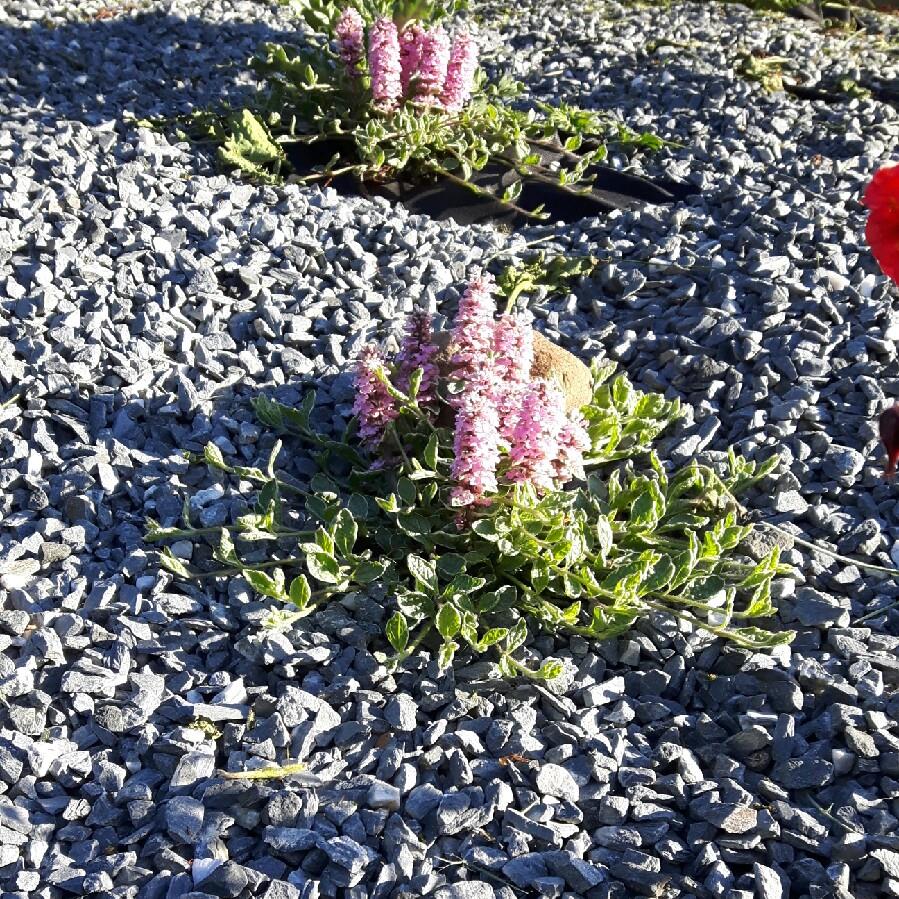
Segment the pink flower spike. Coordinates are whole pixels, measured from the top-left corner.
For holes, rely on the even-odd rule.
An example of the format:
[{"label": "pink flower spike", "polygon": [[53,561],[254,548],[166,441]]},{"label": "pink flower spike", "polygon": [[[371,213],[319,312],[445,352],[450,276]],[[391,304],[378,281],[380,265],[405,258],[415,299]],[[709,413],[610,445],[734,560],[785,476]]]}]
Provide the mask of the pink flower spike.
[{"label": "pink flower spike", "polygon": [[364,24],[361,16],[355,8],[349,6],[341,15],[335,29],[339,54],[349,76],[355,78],[360,77],[359,66],[363,59],[364,53]]},{"label": "pink flower spike", "polygon": [[441,101],[446,110],[452,112],[459,112],[471,97],[476,70],[478,65],[477,48],[470,34],[466,29],[462,29],[457,34],[453,42]]},{"label": "pink flower spike", "polygon": [[558,453],[553,462],[554,474],[557,486],[561,487],[569,481],[575,479],[581,480],[585,479],[584,462],[584,453],[591,449],[591,441],[586,429],[584,420],[577,412],[567,423],[559,434],[558,443]]},{"label": "pink flower spike", "polygon": [[384,356],[376,345],[367,345],[358,358],[354,381],[356,392],[353,409],[354,414],[358,419],[360,440],[371,449],[376,448],[384,438],[387,428],[399,415],[394,402],[380,376],[385,372]]},{"label": "pink flower spike", "polygon": [[493,342],[496,400],[499,416],[501,433],[507,440],[511,440],[525,390],[530,383],[533,358],[533,330],[519,317],[504,313],[495,324]]},{"label": "pink flower spike", "polygon": [[[449,344],[455,348],[451,361],[454,379],[467,383],[485,375],[492,367],[495,304],[492,294],[494,283],[489,273],[471,282],[460,300]],[[457,394],[450,402],[457,407],[462,398]]]},{"label": "pink flower spike", "polygon": [[525,390],[517,423],[513,429],[510,454],[510,466],[506,473],[506,478],[513,483],[530,483],[539,491],[553,490],[556,471],[553,464],[559,453],[558,439],[567,422],[562,391],[556,383],[540,379],[532,382]]},{"label": "pink flower spike", "polygon": [[485,504],[487,494],[497,492],[496,469],[500,459],[499,448],[498,414],[491,396],[489,376],[483,375],[478,379],[469,381],[462,395],[456,414],[454,438],[454,457],[451,474],[454,483],[450,496],[451,505],[461,507]]},{"label": "pink flower spike", "polygon": [[420,42],[420,59],[417,75],[412,82],[412,90],[415,99],[432,103],[439,102],[439,97],[444,88],[450,56],[450,38],[440,25],[423,33]]},{"label": "pink flower spike", "polygon": [[393,108],[402,96],[401,79],[400,48],[397,28],[394,22],[388,18],[383,17],[376,20],[369,30],[368,51],[372,96],[375,104],[386,109]]},{"label": "pink flower spike", "polygon": [[405,26],[399,36],[400,44],[401,78],[402,93],[404,97],[408,96],[411,81],[418,71],[421,59],[422,51],[421,42],[424,32],[420,25],[416,22],[411,22]]},{"label": "pink flower spike", "polygon": [[418,403],[422,406],[433,406],[437,399],[437,388],[439,377],[439,370],[434,358],[439,349],[433,342],[433,335],[430,316],[425,311],[417,311],[407,318],[403,343],[397,361],[399,366],[398,377],[398,385],[404,392],[408,390],[412,373],[417,369],[422,368],[422,376],[417,397]]}]

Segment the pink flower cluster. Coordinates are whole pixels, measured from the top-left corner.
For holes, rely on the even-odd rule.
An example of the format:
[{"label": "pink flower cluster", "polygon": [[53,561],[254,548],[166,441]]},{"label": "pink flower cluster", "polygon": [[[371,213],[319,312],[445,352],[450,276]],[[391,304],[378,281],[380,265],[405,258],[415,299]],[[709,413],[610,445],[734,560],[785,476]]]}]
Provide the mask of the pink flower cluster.
[{"label": "pink flower cluster", "polygon": [[496,387],[495,372],[490,364],[493,352],[494,316],[493,281],[489,274],[472,281],[460,299],[450,341],[454,351],[450,361],[452,368],[452,386],[456,391],[449,396],[449,403],[456,408],[453,463],[451,473],[453,484],[450,499],[452,505],[462,507],[481,504],[487,494],[497,492],[496,472],[500,462],[500,415],[495,399]]},{"label": "pink flower cluster", "polygon": [[414,75],[418,70],[421,63],[423,30],[417,22],[412,21],[403,28],[399,35],[400,43],[401,87],[403,96],[408,96],[411,81]]},{"label": "pink flower cluster", "polygon": [[373,23],[369,32],[368,57],[372,96],[374,104],[386,108],[394,106],[401,94],[400,44],[396,26],[390,19],[380,18]]},{"label": "pink flower cluster", "polygon": [[335,30],[339,55],[348,73],[354,78],[358,78],[361,73],[359,67],[363,60],[364,54],[364,24],[360,14],[354,7],[349,7],[342,13]]},{"label": "pink flower cluster", "polygon": [[495,324],[493,332],[493,351],[495,380],[502,388],[496,392],[496,402],[500,417],[502,437],[511,442],[519,410],[522,404],[525,391],[530,383],[533,358],[533,332],[520,318],[505,313]]},{"label": "pink flower cluster", "polygon": [[511,432],[510,465],[506,473],[507,479],[514,483],[531,483],[540,491],[552,490],[556,472],[554,464],[558,455],[558,436],[566,426],[566,420],[563,394],[556,383],[543,380],[533,380],[524,390],[517,416]]},{"label": "pink flower cluster", "polygon": [[[457,385],[464,386],[477,382],[493,352],[494,304],[492,293],[494,283],[489,274],[472,281],[460,299],[450,340],[454,350],[451,361],[454,381]],[[450,398],[451,405],[459,406],[459,401],[456,396]]]},{"label": "pink flower cluster", "polygon": [[[590,440],[580,413],[567,414],[563,392],[555,381],[531,378],[534,354],[532,329],[519,317],[506,314],[496,320],[492,278],[485,275],[472,281],[461,298],[449,341],[452,352],[446,400],[455,412],[450,504],[464,510],[487,504],[502,484],[528,484],[541,493],[561,487],[570,480],[584,478],[584,453],[590,449]],[[402,347],[396,361],[394,381],[404,392],[415,369],[423,371],[417,403],[433,417],[439,412],[437,352],[428,315],[418,312],[408,318]],[[383,370],[384,360],[377,349],[367,348],[360,359],[356,376],[357,399],[354,408],[365,444],[376,447],[400,412],[377,374]]]},{"label": "pink flower cluster", "polygon": [[[477,49],[469,31],[461,29],[452,42],[442,26],[426,28],[416,21],[409,22],[400,30],[389,17],[380,17],[370,26],[368,37],[368,64],[373,102],[380,108],[389,110],[406,100],[458,113],[470,98],[477,66]],[[342,13],[335,30],[338,53],[349,75],[358,78],[363,61],[364,27],[358,11],[351,7]]]},{"label": "pink flower cluster", "polygon": [[[451,360],[454,378],[463,384],[457,400],[456,439],[451,502],[459,507],[483,504],[498,482],[530,484],[540,492],[555,489],[575,477],[583,477],[583,454],[590,444],[582,419],[566,415],[564,394],[555,382],[531,378],[534,354],[532,329],[519,317],[506,314],[495,320],[491,279],[483,278],[473,281],[461,299],[450,341],[455,351]],[[477,426],[469,420],[472,411],[479,416]],[[464,439],[473,434],[477,439]]]},{"label": "pink flower cluster", "polygon": [[399,412],[382,378],[386,375],[385,360],[379,349],[372,344],[364,348],[358,360],[355,375],[356,394],[353,411],[359,422],[359,433],[361,441],[370,448],[376,448],[384,438],[388,427],[398,416]]},{"label": "pink flower cluster", "polygon": [[468,31],[463,29],[456,36],[451,49],[446,76],[441,96],[441,101],[446,111],[459,112],[470,98],[477,65],[477,49]]},{"label": "pink flower cluster", "polygon": [[499,415],[495,404],[492,400],[492,383],[488,374],[483,373],[467,383],[457,407],[453,447],[454,455],[451,475],[453,482],[450,500],[453,506],[463,507],[483,504],[488,493],[495,493],[498,487],[496,472],[500,462],[499,435]]},{"label": "pink flower cluster", "polygon": [[439,370],[434,358],[439,348],[434,344],[430,317],[420,310],[409,316],[406,325],[404,341],[397,359],[399,389],[405,392],[409,389],[412,374],[419,368],[422,372],[417,397],[419,405],[432,408],[436,405]]}]

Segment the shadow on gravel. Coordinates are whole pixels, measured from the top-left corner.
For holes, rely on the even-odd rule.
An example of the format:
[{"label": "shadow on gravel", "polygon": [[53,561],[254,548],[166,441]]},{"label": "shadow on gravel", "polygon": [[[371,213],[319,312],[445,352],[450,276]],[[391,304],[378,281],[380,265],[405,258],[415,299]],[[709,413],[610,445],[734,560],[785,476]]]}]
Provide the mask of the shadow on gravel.
[{"label": "shadow on gravel", "polygon": [[[30,27],[0,29],[0,97],[6,96],[10,114],[49,110],[59,120],[77,120],[93,125],[107,121],[188,115],[197,110],[248,105],[255,94],[254,75],[247,62],[263,42],[292,43],[298,34],[262,23],[232,22],[211,23],[198,18],[184,19],[156,11],[111,19],[74,21],[58,28],[40,24]],[[598,166],[596,188],[587,195],[575,197],[555,186],[526,179],[523,204],[528,209],[544,203],[553,220],[572,221],[646,203],[673,203],[694,192],[690,185],[665,178],[650,179]],[[503,206],[448,184],[439,184],[436,191],[398,183],[380,191],[377,186],[370,191],[437,219],[452,218],[464,224],[483,222],[519,226],[529,221]],[[482,179],[494,186],[505,187],[505,171],[484,172]]]},{"label": "shadow on gravel", "polygon": [[[633,59],[618,61],[598,57],[596,44],[588,37],[571,36],[566,45],[544,60],[541,67],[520,78],[536,99],[551,99],[558,91],[561,77],[568,102],[593,109],[616,108],[627,118],[630,108],[642,114],[648,107],[661,116],[688,115],[690,121],[706,118],[706,99],[717,101],[734,86],[734,76],[725,71],[705,73],[689,62],[691,57],[701,58],[702,39],[710,36],[699,33],[691,36],[691,43],[663,39],[649,41]],[[786,83],[786,92],[801,99],[837,105],[851,103],[855,96],[838,85],[849,73],[841,60],[824,73],[825,77],[818,83]],[[899,81],[883,77],[876,69],[861,72],[857,85],[869,91],[873,99],[899,108]],[[793,17],[810,23],[809,27],[823,27],[824,20],[811,4],[807,4]],[[508,35],[508,45],[516,52],[526,54],[530,51],[532,37],[526,34]],[[776,104],[781,95],[758,93],[753,100],[765,99]],[[678,48],[678,55],[658,54],[657,49]],[[712,103],[713,119],[721,118],[720,104]],[[601,74],[599,80],[590,69],[582,69],[588,60]],[[797,58],[795,67],[802,81],[803,61]],[[574,77],[557,70],[571,67]],[[861,23],[852,20],[852,27],[862,28]],[[498,73],[496,67],[488,63],[491,73]],[[838,27],[850,28],[849,22]],[[843,21],[840,17],[826,21]]]},{"label": "shadow on gravel", "polygon": [[263,41],[289,42],[297,37],[293,30],[278,30],[267,24],[233,21],[213,23],[197,18],[182,19],[159,11],[102,20],[73,21],[59,28],[41,24],[26,27],[0,27],[0,110],[51,111],[60,119],[75,119],[91,124],[110,119],[121,119],[125,111],[139,117],[179,115],[220,104],[240,105],[255,93],[248,61]]}]

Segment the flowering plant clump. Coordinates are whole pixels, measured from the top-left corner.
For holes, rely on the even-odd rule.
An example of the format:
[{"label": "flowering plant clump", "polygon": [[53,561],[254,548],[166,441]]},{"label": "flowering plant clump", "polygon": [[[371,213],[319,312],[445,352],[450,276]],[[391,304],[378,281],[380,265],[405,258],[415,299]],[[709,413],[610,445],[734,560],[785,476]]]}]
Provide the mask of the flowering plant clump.
[{"label": "flowering plant clump", "polygon": [[865,234],[874,256],[884,273],[895,282],[899,284],[899,165],[882,168],[876,172],[864,195],[863,201],[870,211],[867,222]]},{"label": "flowering plant clump", "polygon": [[[308,169],[289,175],[292,181],[303,183],[328,181],[343,174],[371,184],[400,180],[417,184],[443,178],[529,218],[544,218],[541,207],[525,208],[518,204],[526,178],[578,196],[589,190],[593,177],[589,167],[605,158],[607,140],[658,149],[664,143],[649,133],[638,135],[604,114],[563,105],[537,104],[525,111],[516,105],[522,98],[521,86],[506,77],[490,84],[479,69],[475,37],[465,28],[424,21],[448,10],[443,5],[402,8],[384,0],[346,0],[347,6],[316,0],[305,0],[299,6],[309,27],[298,47],[266,43],[252,65],[267,80],[262,106],[223,117],[202,113],[193,118],[194,131],[219,142],[223,163],[265,180],[279,180],[287,167],[285,145],[295,145],[290,158],[310,158]],[[496,187],[476,182],[473,174],[493,166]],[[331,158],[321,164],[312,164],[314,146],[324,146]]]},{"label": "flowering plant clump", "polygon": [[[189,568],[168,550],[162,563],[178,576],[242,576],[263,596],[289,605],[270,614],[270,626],[284,626],[336,600],[355,607],[362,592],[394,605],[385,630],[396,661],[419,647],[435,650],[443,668],[459,653],[495,652],[501,673],[550,679],[562,670],[558,660],[540,658],[527,645],[535,628],[599,639],[615,637],[644,616],[673,616],[685,630],[701,628],[750,648],[773,647],[793,637],[752,626],[750,619],[772,615],[771,581],[788,570],[779,564],[777,546],[762,560],[751,561],[739,549],[752,527],[738,523],[736,493],[768,474],[774,463],[759,467],[731,453],[722,471],[695,462],[670,473],[651,449],[652,440],[679,414],[678,402],[637,391],[608,364],[594,364],[592,398],[582,409],[568,409],[564,392],[553,377],[535,377],[530,362],[534,341],[528,324],[515,314],[494,315],[492,280],[482,275],[465,290],[451,330],[434,336],[428,314],[410,316],[399,354],[391,360],[377,347],[366,348],[357,362],[354,417],[341,440],[328,439],[313,428],[314,392],[296,409],[260,397],[254,405],[260,421],[284,438],[310,445],[322,470],[304,485],[277,472],[281,438],[275,443],[266,469],[230,465],[216,444],[206,446],[205,462],[228,478],[261,485],[255,510],[222,527],[194,527],[186,504],[182,526],[149,521],[149,540],[211,539],[215,569]],[[259,541],[272,547],[260,562]]]}]

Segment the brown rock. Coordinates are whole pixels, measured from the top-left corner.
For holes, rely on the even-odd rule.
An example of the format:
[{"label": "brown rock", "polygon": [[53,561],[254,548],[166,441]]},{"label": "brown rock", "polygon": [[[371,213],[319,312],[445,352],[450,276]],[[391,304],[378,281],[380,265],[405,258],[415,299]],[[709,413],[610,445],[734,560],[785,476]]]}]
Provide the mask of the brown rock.
[{"label": "brown rock", "polygon": [[534,359],[531,369],[531,375],[536,378],[555,379],[560,383],[566,400],[566,411],[570,412],[582,408],[592,400],[592,376],[586,364],[574,355],[535,331],[534,336]]},{"label": "brown rock", "polygon": [[[531,370],[532,377],[558,381],[562,389],[565,397],[567,413],[576,410],[588,404],[592,398],[592,377],[587,365],[571,353],[549,340],[538,331],[534,331],[534,358]],[[441,349],[436,358],[442,374],[446,376],[450,369],[450,362],[453,352],[450,342],[450,332],[441,332],[435,335],[434,342]]]}]

